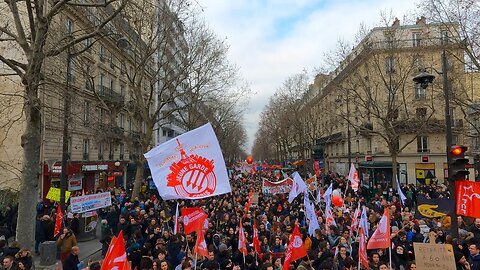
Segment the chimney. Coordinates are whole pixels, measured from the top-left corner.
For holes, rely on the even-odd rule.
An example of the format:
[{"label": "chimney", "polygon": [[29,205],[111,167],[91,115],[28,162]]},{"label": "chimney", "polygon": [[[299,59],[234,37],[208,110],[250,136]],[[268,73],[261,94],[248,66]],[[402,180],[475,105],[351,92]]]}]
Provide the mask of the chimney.
[{"label": "chimney", "polygon": [[396,16],[395,19],[392,25],[392,27],[396,27],[400,26],[400,21]]},{"label": "chimney", "polygon": [[417,19],[416,24],[418,25],[422,24],[420,25],[426,25],[426,18],[425,16],[421,16],[421,17]]}]

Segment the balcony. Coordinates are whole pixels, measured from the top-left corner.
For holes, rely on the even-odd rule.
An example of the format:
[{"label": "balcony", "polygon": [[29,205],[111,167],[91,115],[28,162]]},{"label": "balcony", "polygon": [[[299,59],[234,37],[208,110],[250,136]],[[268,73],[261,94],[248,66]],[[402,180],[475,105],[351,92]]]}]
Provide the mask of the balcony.
[{"label": "balcony", "polygon": [[359,135],[367,137],[372,136],[373,128],[373,124],[371,123],[363,123],[358,129],[358,133]]},{"label": "balcony", "polygon": [[99,97],[103,99],[106,103],[109,103],[113,105],[123,106],[125,100],[124,96],[116,92],[112,89],[102,85],[98,85],[97,88],[97,92]]},{"label": "balcony", "polygon": [[393,123],[394,127],[398,133],[403,134],[415,134],[423,132],[434,133],[438,133],[445,132],[445,123],[443,120],[431,119],[427,121],[420,119],[413,119],[409,120],[400,120]]},{"label": "balcony", "polygon": [[103,137],[107,139],[115,139],[119,140],[123,139],[124,133],[124,129],[115,125],[111,124],[101,124],[100,123],[98,132],[100,137]]}]

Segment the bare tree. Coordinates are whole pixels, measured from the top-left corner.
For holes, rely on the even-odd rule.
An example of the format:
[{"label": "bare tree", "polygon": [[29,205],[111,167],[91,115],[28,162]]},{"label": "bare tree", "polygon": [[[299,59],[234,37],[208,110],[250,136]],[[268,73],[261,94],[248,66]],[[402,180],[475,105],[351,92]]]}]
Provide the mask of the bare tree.
[{"label": "bare tree", "polygon": [[[23,107],[25,119],[25,131],[22,137],[23,157],[24,155],[19,201],[17,238],[21,245],[27,247],[33,247],[35,221],[35,208],[36,200],[31,199],[38,197],[38,178],[40,166],[41,116],[42,103],[39,97],[39,88],[45,79],[44,66],[47,59],[58,56],[63,53],[69,48],[86,40],[101,35],[102,28],[118,14],[127,0],[76,2],[69,0],[64,0],[49,2],[42,0],[13,1],[8,0],[1,3],[0,8],[2,16],[0,20],[0,41],[4,47],[10,48],[8,54],[0,54],[0,61],[8,68],[7,75],[14,75],[19,77],[24,90],[18,94],[22,96],[24,101]],[[98,24],[83,30],[60,37],[55,32],[55,26],[65,25],[62,16],[69,7],[81,12],[92,10],[103,15],[99,20]],[[116,8],[111,8],[113,2],[117,2]]]}]

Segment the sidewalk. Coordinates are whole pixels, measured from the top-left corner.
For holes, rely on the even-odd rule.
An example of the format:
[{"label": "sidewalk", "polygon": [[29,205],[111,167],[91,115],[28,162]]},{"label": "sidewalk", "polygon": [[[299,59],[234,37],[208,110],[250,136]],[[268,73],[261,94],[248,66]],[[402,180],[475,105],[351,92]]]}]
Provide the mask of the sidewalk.
[{"label": "sidewalk", "polygon": [[[102,245],[99,241],[98,235],[99,231],[97,228],[97,237],[91,240],[83,242],[78,242],[77,245],[80,250],[79,260],[87,264],[89,259],[95,260],[99,260],[101,257],[101,249]],[[56,264],[45,266],[40,265],[40,256],[34,256],[33,260],[34,260],[35,269],[50,270],[55,270]],[[58,259],[56,263],[59,265],[59,269],[61,269],[61,261]]]}]

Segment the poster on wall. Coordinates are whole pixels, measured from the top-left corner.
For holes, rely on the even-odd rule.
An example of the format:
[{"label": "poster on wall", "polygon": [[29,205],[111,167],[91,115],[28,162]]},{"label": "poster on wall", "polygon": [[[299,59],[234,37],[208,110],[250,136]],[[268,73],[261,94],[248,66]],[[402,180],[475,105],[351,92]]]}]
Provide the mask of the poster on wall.
[{"label": "poster on wall", "polygon": [[82,182],[83,176],[78,174],[76,175],[71,176],[68,182],[68,190],[71,191],[82,190]]}]

